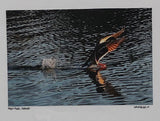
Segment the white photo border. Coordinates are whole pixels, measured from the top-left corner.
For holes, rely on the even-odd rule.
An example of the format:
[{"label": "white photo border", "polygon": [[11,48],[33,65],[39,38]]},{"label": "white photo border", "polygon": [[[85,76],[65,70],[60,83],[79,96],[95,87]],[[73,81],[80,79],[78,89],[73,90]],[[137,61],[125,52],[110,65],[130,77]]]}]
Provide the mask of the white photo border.
[{"label": "white photo border", "polygon": [[[96,120],[103,121],[107,120],[112,121],[156,121],[160,118],[159,114],[160,114],[160,71],[160,55],[159,51],[160,41],[160,13],[159,15],[160,8],[159,6],[160,2],[157,0],[93,0],[51,0],[1,0],[0,3],[0,45],[0,63],[1,67],[0,72],[0,113],[1,115],[0,120],[3,121],[98,121]],[[107,105],[97,106],[37,106],[27,107],[26,106],[27,110],[22,110],[23,107],[16,107],[14,110],[8,109],[8,94],[7,61],[7,49],[6,26],[6,10],[45,10],[52,9],[50,10],[57,9],[87,9],[90,8],[152,8],[152,54],[153,59],[152,63],[153,67],[153,105],[150,105],[149,108],[135,108],[134,105],[115,105],[111,106]],[[20,108],[20,110],[17,109]]]}]

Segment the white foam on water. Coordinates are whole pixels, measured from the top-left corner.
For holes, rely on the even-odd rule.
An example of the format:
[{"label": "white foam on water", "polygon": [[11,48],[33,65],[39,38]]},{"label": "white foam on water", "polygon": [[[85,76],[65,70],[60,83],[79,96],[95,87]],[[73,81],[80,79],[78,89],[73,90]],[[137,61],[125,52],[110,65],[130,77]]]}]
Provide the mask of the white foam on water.
[{"label": "white foam on water", "polygon": [[57,67],[56,66],[57,59],[56,61],[56,59],[52,57],[53,58],[43,59],[42,62],[42,69],[49,69]]}]

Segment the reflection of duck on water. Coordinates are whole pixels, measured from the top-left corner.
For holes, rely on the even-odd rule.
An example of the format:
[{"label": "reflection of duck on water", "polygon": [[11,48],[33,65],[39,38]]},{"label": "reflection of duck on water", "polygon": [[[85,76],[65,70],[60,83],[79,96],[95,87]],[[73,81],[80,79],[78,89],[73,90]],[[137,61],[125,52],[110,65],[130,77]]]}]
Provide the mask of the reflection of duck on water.
[{"label": "reflection of duck on water", "polygon": [[100,74],[100,70],[93,70],[91,69],[86,72],[88,73],[90,78],[91,78],[96,85],[97,87],[97,92],[104,93],[108,93],[110,95],[117,96],[121,96],[121,94],[116,90],[114,86],[112,86],[112,84],[104,80],[107,80]]},{"label": "reflection of duck on water", "polygon": [[114,51],[119,46],[121,42],[123,42],[125,38],[124,37],[120,39],[116,39],[124,32],[124,28],[122,29],[116,33],[113,34],[109,36],[107,36],[100,40],[96,47],[95,48],[95,49],[89,58],[83,66],[86,66],[90,68],[106,69],[106,65],[105,64],[101,64],[100,61],[104,56],[110,52]]}]

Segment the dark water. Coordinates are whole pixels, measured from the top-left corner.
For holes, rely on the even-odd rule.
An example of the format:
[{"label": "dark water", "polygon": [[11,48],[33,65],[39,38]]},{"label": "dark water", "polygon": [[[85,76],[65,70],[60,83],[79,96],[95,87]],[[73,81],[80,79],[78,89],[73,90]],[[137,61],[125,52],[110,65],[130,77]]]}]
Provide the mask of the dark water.
[{"label": "dark water", "polygon": [[[91,9],[89,10],[65,10],[21,11],[7,11],[7,33],[8,55],[8,98],[9,106],[26,106],[75,105],[140,105],[138,104],[147,105],[153,104],[152,93],[152,22],[151,9]],[[79,67],[84,63],[99,40],[104,37],[118,31],[125,26],[125,32],[126,40],[119,46],[117,50],[113,51],[103,58],[102,62],[107,64],[107,69],[102,71],[87,71]],[[56,69],[47,70],[20,68],[22,67],[34,67],[41,64],[42,60],[45,58],[50,58],[53,57],[57,59]],[[21,67],[13,70],[11,67],[17,67]]]}]

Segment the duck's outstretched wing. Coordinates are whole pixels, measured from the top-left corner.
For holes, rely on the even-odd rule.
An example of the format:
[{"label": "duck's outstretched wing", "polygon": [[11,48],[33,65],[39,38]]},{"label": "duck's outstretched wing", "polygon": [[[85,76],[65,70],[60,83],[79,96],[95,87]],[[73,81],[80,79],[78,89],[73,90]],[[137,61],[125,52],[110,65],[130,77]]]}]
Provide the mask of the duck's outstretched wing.
[{"label": "duck's outstretched wing", "polygon": [[121,42],[122,42],[126,39],[124,37],[120,39],[117,39],[117,37],[118,37],[124,32],[124,28],[122,29],[116,33],[113,34],[109,36],[107,36],[100,40],[96,47],[95,48],[93,52],[90,56],[89,58],[84,65],[86,66],[87,65],[89,66],[93,64],[98,64],[101,59],[108,53],[115,50],[116,49],[117,49]]},{"label": "duck's outstretched wing", "polygon": [[126,39],[124,37],[120,39],[115,41],[116,42],[110,43],[107,45],[106,45],[108,49],[108,52],[111,52],[117,49],[121,42],[122,42]]},{"label": "duck's outstretched wing", "polygon": [[118,37],[125,31],[125,28],[122,28],[121,30],[116,33],[113,34],[105,37],[100,40],[99,43],[100,44],[105,42],[109,40],[109,38],[111,38],[112,37],[116,39]]}]

